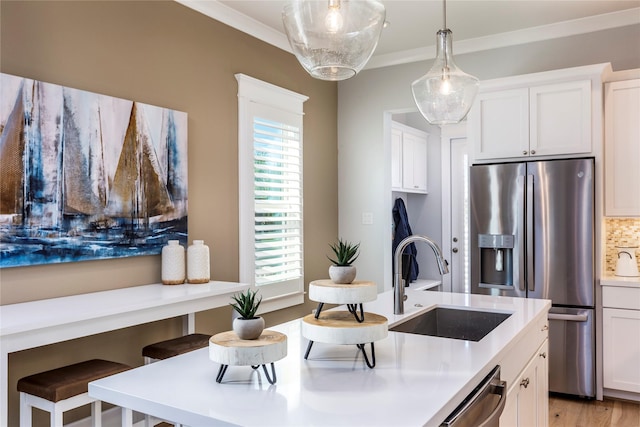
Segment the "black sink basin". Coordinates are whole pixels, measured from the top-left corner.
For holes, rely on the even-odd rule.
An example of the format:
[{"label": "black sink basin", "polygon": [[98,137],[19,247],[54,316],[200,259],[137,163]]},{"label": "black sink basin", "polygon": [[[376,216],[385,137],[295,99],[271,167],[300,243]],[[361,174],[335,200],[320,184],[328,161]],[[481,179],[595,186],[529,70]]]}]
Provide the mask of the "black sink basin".
[{"label": "black sink basin", "polygon": [[479,341],[511,315],[510,313],[506,313],[437,307],[389,329],[391,331],[433,336],[473,341]]}]

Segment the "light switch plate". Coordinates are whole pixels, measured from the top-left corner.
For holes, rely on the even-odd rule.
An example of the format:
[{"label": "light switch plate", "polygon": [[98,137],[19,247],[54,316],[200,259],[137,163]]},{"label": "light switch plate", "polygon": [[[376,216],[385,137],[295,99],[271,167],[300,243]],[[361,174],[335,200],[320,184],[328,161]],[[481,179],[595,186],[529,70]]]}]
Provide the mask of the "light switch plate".
[{"label": "light switch plate", "polygon": [[362,224],[365,225],[372,225],[373,223],[373,213],[369,212],[363,212],[362,215]]}]

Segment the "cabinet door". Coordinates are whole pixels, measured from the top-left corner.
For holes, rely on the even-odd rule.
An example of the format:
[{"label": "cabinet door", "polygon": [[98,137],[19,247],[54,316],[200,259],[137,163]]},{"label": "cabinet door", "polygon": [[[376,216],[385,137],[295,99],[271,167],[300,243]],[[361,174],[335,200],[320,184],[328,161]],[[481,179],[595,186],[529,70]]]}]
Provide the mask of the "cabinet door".
[{"label": "cabinet door", "polygon": [[603,313],[603,384],[605,388],[640,393],[640,311],[604,308]]},{"label": "cabinet door", "polygon": [[640,93],[640,79],[625,81],[615,82],[606,84],[605,107],[605,216],[640,216],[640,166]]},{"label": "cabinet door", "polygon": [[402,176],[402,131],[394,127],[392,128],[391,145],[391,162],[392,160],[391,168],[392,174],[391,181],[391,185],[392,189],[400,189],[402,186],[403,177]]},{"label": "cabinet door", "polygon": [[586,80],[549,85],[531,87],[529,95],[530,109],[530,155],[550,155],[591,153],[592,149],[591,122],[591,80]]},{"label": "cabinet door", "polygon": [[535,386],[536,394],[536,411],[537,427],[547,427],[549,423],[549,403],[548,399],[549,395],[549,370],[548,366],[549,360],[549,347],[548,340],[546,340],[537,352],[536,382]]},{"label": "cabinet door", "polygon": [[402,156],[403,172],[402,174],[404,190],[415,192],[427,192],[427,141],[426,137],[408,132],[403,132]]},{"label": "cabinet door", "polygon": [[469,115],[469,134],[474,150],[475,159],[493,159],[519,157],[528,155],[529,145],[529,105],[527,88],[482,93],[478,94],[476,101]]},{"label": "cabinet door", "polygon": [[548,340],[545,341],[528,363],[512,387],[508,395],[505,408],[500,418],[500,426],[509,427],[548,427]]},{"label": "cabinet door", "polygon": [[500,417],[499,422],[500,427],[517,427],[518,423],[518,385],[509,392],[505,406],[505,407]]}]

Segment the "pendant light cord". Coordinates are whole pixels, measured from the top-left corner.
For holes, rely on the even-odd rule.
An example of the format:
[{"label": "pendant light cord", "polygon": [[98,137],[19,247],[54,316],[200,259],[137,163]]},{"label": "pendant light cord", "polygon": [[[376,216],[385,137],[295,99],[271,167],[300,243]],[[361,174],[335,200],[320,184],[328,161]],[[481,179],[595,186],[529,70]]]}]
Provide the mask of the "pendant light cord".
[{"label": "pendant light cord", "polygon": [[447,29],[446,16],[446,0],[443,0],[443,21],[444,25],[443,29],[445,30]]}]

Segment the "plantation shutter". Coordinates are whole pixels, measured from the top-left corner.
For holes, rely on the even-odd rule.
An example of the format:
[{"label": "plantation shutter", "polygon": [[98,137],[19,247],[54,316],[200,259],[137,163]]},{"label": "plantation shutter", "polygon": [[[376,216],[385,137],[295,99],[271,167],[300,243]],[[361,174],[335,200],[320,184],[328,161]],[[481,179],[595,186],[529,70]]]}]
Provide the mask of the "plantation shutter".
[{"label": "plantation shutter", "polygon": [[239,263],[240,281],[255,286],[263,300],[260,309],[261,313],[304,303],[303,172],[303,105],[307,97],[255,79],[245,75],[237,74],[239,109],[238,145],[239,159]]},{"label": "plantation shutter", "polygon": [[255,264],[255,282],[257,286],[302,278],[302,165],[300,129],[295,126],[255,116],[253,122],[254,168]]}]

